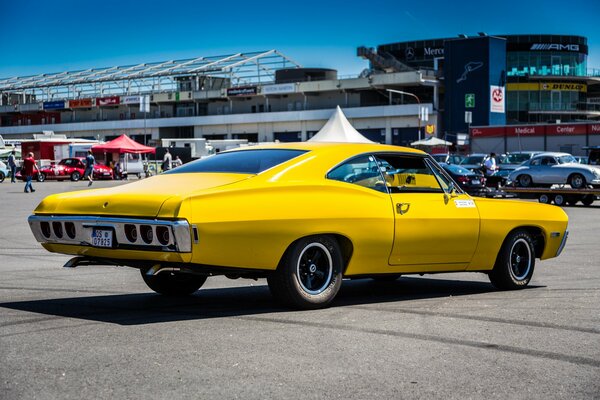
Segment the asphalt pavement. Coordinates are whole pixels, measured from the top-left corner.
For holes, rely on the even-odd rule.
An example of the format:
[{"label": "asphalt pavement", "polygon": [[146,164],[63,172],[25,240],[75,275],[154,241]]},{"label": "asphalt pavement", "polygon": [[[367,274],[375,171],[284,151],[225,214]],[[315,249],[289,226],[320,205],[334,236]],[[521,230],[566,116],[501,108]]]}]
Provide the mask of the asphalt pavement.
[{"label": "asphalt pavement", "polygon": [[[192,297],[175,299],[163,297],[148,290],[136,269],[104,266],[84,266],[70,271],[61,267],[70,257],[48,253],[33,238],[25,219],[46,195],[63,191],[88,189],[86,182],[56,182],[34,183],[35,193],[23,194],[23,184],[0,183],[0,399],[268,399],[398,399],[402,398],[569,399],[600,398],[600,206],[565,208],[570,218],[570,239],[561,257],[537,263],[531,287],[518,291],[495,291],[484,274],[468,273],[402,277],[397,282],[380,283],[369,280],[346,281],[331,308],[315,311],[289,311],[274,302],[264,281],[235,280],[213,277]],[[122,182],[95,182],[92,188],[118,185]]]}]

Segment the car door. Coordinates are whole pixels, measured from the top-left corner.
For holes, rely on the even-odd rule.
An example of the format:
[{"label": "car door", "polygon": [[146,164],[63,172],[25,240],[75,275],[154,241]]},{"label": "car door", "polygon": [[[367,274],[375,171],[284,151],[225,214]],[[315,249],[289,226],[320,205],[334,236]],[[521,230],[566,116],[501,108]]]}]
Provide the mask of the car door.
[{"label": "car door", "polygon": [[389,258],[389,265],[406,266],[408,272],[413,265],[422,270],[425,264],[430,271],[464,270],[475,252],[479,236],[479,214],[474,200],[459,189],[453,181],[434,163],[425,156],[405,154],[376,154],[377,158],[381,164],[390,166],[383,171],[392,200],[395,213],[395,228],[393,248]]}]

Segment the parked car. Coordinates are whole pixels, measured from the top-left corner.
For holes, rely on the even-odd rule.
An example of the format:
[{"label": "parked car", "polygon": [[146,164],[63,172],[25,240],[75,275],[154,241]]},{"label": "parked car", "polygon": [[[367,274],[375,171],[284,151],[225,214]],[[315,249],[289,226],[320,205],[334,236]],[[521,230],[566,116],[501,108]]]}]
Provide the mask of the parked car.
[{"label": "parked car", "polygon": [[376,144],[304,142],[264,145],[222,152],[211,157],[191,162],[162,174],[121,186],[50,195],[40,203],[28,221],[35,237],[48,251],[76,256],[64,266],[95,265],[120,265],[138,268],[146,284],[156,292],[169,295],[185,295],[197,291],[211,275],[223,275],[232,278],[265,278],[274,296],[294,308],[308,309],[324,307],[334,299],[345,277],[373,277],[386,279],[403,274],[474,271],[487,273],[494,286],[504,289],[517,289],[527,286],[533,274],[536,258],[546,259],[558,256],[566,241],[568,216],[558,207],[538,203],[469,197],[425,152],[409,148]]},{"label": "parked car", "polygon": [[550,152],[538,154],[522,164],[509,175],[509,180],[522,187],[539,186],[550,186],[554,184],[568,184],[573,188],[580,189],[591,185],[595,187],[600,187],[600,168],[587,165],[579,164],[573,156],[567,153],[555,153]]},{"label": "parked car", "polygon": [[589,146],[581,148],[589,151],[588,156],[588,162],[586,162],[590,165],[600,165],[600,146]]},{"label": "parked car", "polygon": [[486,185],[486,179],[482,173],[477,173],[460,166],[452,164],[440,163],[440,165],[453,179],[463,190],[472,195],[477,196],[485,195],[488,191]]},{"label": "parked car", "polygon": [[578,163],[583,164],[589,164],[589,157],[587,156],[574,156]]},{"label": "parked car", "polygon": [[4,162],[0,161],[0,183],[2,183],[9,174],[9,172],[7,166]]},{"label": "parked car", "polygon": [[455,154],[442,153],[438,154],[432,154],[432,156],[438,163],[455,164],[460,164],[460,163],[465,157],[461,155]]},{"label": "parked car", "polygon": [[485,160],[488,156],[487,154],[479,153],[473,153],[463,159],[459,164],[461,166],[472,171],[482,172],[484,169],[483,165]]},{"label": "parked car", "polygon": [[[38,172],[35,173],[33,178],[37,179],[40,183],[48,179],[53,180],[65,180],[69,179],[73,181],[77,181],[83,177],[85,170],[85,159],[81,157],[74,157],[61,160],[59,163],[40,167]],[[113,179],[113,172],[111,168],[100,164],[95,164],[93,170],[93,179]],[[18,172],[17,177],[24,179]]]}]

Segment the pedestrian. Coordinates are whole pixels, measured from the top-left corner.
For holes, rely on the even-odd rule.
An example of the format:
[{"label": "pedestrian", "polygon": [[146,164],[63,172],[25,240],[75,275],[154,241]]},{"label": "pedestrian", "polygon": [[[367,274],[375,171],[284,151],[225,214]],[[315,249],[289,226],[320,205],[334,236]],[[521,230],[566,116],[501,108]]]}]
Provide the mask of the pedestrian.
[{"label": "pedestrian", "polygon": [[11,179],[11,183],[16,183],[16,169],[17,167],[15,154],[16,156],[16,152],[17,151],[13,150],[12,151],[8,158],[8,164],[10,169]]},{"label": "pedestrian", "polygon": [[88,153],[85,160],[86,166],[84,174],[84,180],[86,177],[89,181],[88,186],[91,186],[93,182],[93,168],[95,163],[95,159],[93,155],[91,150],[88,150]]},{"label": "pedestrian", "polygon": [[175,159],[174,161],[173,159],[173,168],[176,168],[182,165],[183,163],[179,156],[177,155]]},{"label": "pedestrian", "polygon": [[498,168],[496,163],[495,156],[496,156],[494,152],[493,151],[485,161],[484,164],[485,172],[486,176],[491,176],[495,174]]},{"label": "pedestrian", "polygon": [[39,171],[34,158],[34,154],[30,152],[27,156],[23,161],[23,166],[21,172],[22,176],[24,176],[26,182],[24,190],[25,193],[31,192],[35,192],[32,186],[32,181],[35,171]]},{"label": "pedestrian", "polygon": [[167,171],[171,169],[172,165],[172,156],[170,153],[169,149],[166,149],[166,151],[163,159],[162,168],[163,171]]}]

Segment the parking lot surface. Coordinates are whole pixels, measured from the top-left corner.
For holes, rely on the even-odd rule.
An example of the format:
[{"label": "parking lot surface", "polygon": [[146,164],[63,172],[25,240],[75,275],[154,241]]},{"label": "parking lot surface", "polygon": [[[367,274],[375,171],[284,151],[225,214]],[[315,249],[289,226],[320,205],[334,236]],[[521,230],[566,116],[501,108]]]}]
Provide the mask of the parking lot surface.
[{"label": "parking lot surface", "polygon": [[[87,190],[86,182],[35,182],[36,193],[23,194],[23,185],[6,182],[0,184],[1,223],[0,234],[0,399],[161,398],[291,398],[393,399],[404,398],[600,398],[600,207],[568,207],[570,238],[561,257],[538,263],[529,289],[504,292],[494,290],[485,275],[461,273],[403,277],[395,282],[380,283],[369,280],[346,281],[332,306],[324,310],[293,312],[279,306],[272,298],[264,281],[232,280],[211,277],[200,291],[188,298],[166,298],[149,291],[136,269],[102,266],[85,266],[72,270],[60,268],[70,257],[48,253],[34,240],[25,219],[47,194],[70,190]],[[117,185],[121,182],[95,182],[92,188]]]}]

